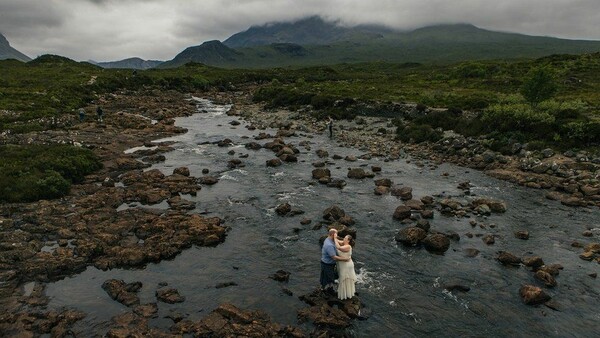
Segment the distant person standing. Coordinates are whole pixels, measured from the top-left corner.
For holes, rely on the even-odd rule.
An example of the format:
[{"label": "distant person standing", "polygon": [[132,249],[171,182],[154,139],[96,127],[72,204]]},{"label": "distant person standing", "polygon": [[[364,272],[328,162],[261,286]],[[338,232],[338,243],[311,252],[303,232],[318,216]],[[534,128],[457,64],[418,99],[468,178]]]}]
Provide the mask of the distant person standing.
[{"label": "distant person standing", "polygon": [[84,121],[85,117],[85,112],[84,108],[80,108],[79,111],[79,118],[80,122]]},{"label": "distant person standing", "polygon": [[333,136],[333,119],[330,115],[328,118],[327,126],[329,131],[329,137],[332,138]]},{"label": "distant person standing", "polygon": [[96,111],[97,115],[97,118],[98,122],[103,122],[103,111],[101,107],[99,106],[98,106]]}]

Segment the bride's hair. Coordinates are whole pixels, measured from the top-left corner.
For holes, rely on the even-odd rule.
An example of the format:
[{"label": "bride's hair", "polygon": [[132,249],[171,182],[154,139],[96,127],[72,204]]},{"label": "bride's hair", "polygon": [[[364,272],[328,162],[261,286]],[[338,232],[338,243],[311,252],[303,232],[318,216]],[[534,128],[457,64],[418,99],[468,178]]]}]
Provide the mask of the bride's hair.
[{"label": "bride's hair", "polygon": [[344,237],[348,237],[348,242],[350,246],[351,244],[351,247],[354,247],[355,246],[355,242],[352,236],[352,235],[349,234]]}]

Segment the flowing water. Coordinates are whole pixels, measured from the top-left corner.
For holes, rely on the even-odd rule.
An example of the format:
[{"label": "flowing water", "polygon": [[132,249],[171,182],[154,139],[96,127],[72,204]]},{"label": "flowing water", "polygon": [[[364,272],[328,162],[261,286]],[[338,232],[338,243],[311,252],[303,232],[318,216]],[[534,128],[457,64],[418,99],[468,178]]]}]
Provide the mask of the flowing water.
[{"label": "flowing water", "polygon": [[[358,277],[357,292],[371,314],[367,320],[355,321],[347,333],[352,336],[395,337],[428,336],[472,337],[491,336],[564,336],[590,337],[600,332],[600,282],[587,275],[599,271],[598,263],[579,260],[580,249],[570,247],[574,240],[585,242],[581,234],[585,229],[600,227],[600,212],[596,209],[573,209],[545,199],[542,192],[524,188],[488,177],[479,172],[451,165],[422,168],[405,159],[386,162],[382,159],[362,160],[353,163],[340,160],[329,166],[333,177],[344,178],[348,184],[341,190],[321,185],[311,178],[312,163],[319,160],[314,151],[322,147],[332,155],[362,155],[359,150],[339,147],[325,135],[303,135],[285,140],[295,145],[304,140],[311,141],[311,151],[300,147],[299,162],[275,168],[266,167],[265,161],[275,157],[270,150],[249,151],[242,146],[259,133],[244,128],[245,123],[233,128],[229,122],[238,118],[225,115],[228,106],[219,106],[202,99],[195,99],[204,113],[177,119],[177,125],[187,128],[189,132],[172,138],[176,150],[166,154],[166,161],[152,166],[170,175],[176,167],[187,166],[193,176],[201,177],[204,167],[221,179],[215,186],[204,186],[197,196],[183,196],[197,203],[196,212],[220,217],[231,229],[224,243],[213,248],[193,247],[172,260],[148,265],[145,269],[100,271],[92,267],[80,274],[48,285],[46,292],[51,299],[50,307],[73,307],[89,314],[75,328],[85,335],[104,334],[110,326],[110,318],[129,309],[109,297],[100,285],[107,279],[114,278],[145,283],[139,294],[142,303],[156,302],[154,293],[159,283],[166,282],[187,298],[180,304],[159,303],[159,317],[150,321],[151,326],[168,328],[173,322],[163,317],[173,312],[188,314],[190,319],[200,318],[225,301],[245,309],[263,309],[275,322],[297,325],[297,310],[308,306],[297,298],[318,286],[320,250],[318,240],[327,230],[310,230],[321,221],[324,208],[337,204],[356,220],[357,237],[354,259]],[[453,241],[445,255],[434,255],[421,248],[408,248],[396,244],[394,236],[403,225],[392,219],[393,210],[402,202],[393,196],[374,196],[372,179],[354,180],[346,178],[347,167],[379,165],[384,169],[378,177],[393,179],[394,183],[413,187],[413,196],[442,195],[467,200],[456,185],[468,180],[473,184],[472,195],[501,199],[509,205],[507,213],[477,220],[495,228],[471,228],[468,218],[444,217],[437,212],[431,223],[434,231],[455,231],[462,236],[459,242]],[[520,256],[541,255],[546,263],[560,263],[565,267],[557,278],[558,286],[547,290],[559,307],[559,311],[523,305],[518,290],[524,284],[537,284],[528,268],[504,267],[494,259],[498,250],[505,250]],[[306,212],[302,215],[282,218],[273,209],[284,201]],[[478,237],[466,238],[466,232],[497,235],[496,244],[488,246]],[[288,283],[281,283],[268,278],[281,268],[292,273]],[[227,161],[247,153],[243,168],[227,169]],[[467,293],[445,291],[444,286],[455,283],[471,287]],[[222,148],[205,142],[219,141],[225,138],[233,139],[235,146]],[[526,241],[514,238],[513,231],[527,229],[532,236]],[[469,247],[481,250],[478,256],[469,259],[463,251]],[[299,221],[306,216],[313,223],[304,227]],[[238,285],[220,288],[214,286],[231,281]],[[283,288],[293,291],[293,296],[288,295]]]}]

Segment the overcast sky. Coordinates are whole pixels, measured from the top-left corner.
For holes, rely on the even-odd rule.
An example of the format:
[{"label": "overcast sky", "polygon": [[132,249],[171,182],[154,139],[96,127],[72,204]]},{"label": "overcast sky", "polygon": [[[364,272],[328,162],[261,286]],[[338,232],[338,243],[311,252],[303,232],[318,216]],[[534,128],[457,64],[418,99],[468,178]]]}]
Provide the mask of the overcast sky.
[{"label": "overcast sky", "polygon": [[349,25],[364,23],[377,23],[401,29],[408,29],[442,23],[470,23],[486,29],[577,39],[600,40],[600,0],[0,0],[0,31],[16,49],[33,58],[43,54],[56,54],[79,60],[113,61],[136,56],[145,59],[169,60],[187,47],[198,45],[207,40],[224,40],[230,36],[251,26],[277,21],[289,21],[312,15],[317,15]]}]

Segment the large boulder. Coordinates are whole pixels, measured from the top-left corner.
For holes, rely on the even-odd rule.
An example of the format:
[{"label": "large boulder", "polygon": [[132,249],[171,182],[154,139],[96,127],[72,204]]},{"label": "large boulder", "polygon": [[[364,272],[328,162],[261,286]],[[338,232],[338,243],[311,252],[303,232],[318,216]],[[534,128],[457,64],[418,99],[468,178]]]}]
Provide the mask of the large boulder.
[{"label": "large boulder", "polygon": [[376,186],[380,186],[391,187],[393,183],[390,179],[386,178],[381,178],[383,179],[378,179],[374,180],[374,182]]},{"label": "large boulder", "polygon": [[498,213],[502,213],[506,212],[507,208],[505,202],[492,199],[488,198],[479,198],[471,202],[474,209],[482,205],[487,205],[491,211],[491,212]]},{"label": "large boulder", "polygon": [[277,167],[282,165],[283,164],[282,162],[279,158],[275,158],[266,161],[266,166],[269,167]]},{"label": "large boulder", "polygon": [[402,199],[403,200],[411,200],[413,197],[412,192],[412,188],[410,187],[402,187],[398,188],[393,188],[391,191],[391,195],[396,196]]},{"label": "large boulder", "polygon": [[331,177],[331,173],[329,169],[325,168],[317,168],[312,171],[312,177],[315,179],[320,179],[326,177]]},{"label": "large boulder", "polygon": [[290,204],[286,202],[286,203],[281,204],[278,206],[277,206],[275,210],[277,214],[282,216],[288,214],[291,210],[292,209]]},{"label": "large boulder", "polygon": [[198,179],[198,183],[205,185],[213,185],[219,182],[219,180],[217,177],[211,176],[205,176]]},{"label": "large boulder", "polygon": [[362,179],[366,177],[367,177],[367,173],[361,168],[351,168],[348,172],[347,177],[349,178],[358,179]]},{"label": "large boulder", "polygon": [[404,204],[409,207],[413,210],[421,210],[424,208],[424,204],[419,200],[412,199],[410,200],[405,200]]},{"label": "large boulder", "polygon": [[552,298],[547,294],[540,288],[536,286],[530,285],[524,285],[520,290],[520,294],[522,299],[525,304],[530,305],[535,305],[542,304],[550,300]]},{"label": "large boulder", "polygon": [[222,140],[217,142],[217,145],[220,147],[227,147],[233,145],[233,141],[230,139],[228,138],[226,138]]},{"label": "large boulder", "polygon": [[374,194],[379,196],[381,195],[385,195],[389,193],[389,188],[385,186],[376,186],[376,188],[374,190]]},{"label": "large boulder", "polygon": [[393,215],[393,218],[397,220],[403,220],[411,217],[411,207],[405,205],[401,205],[396,208]]},{"label": "large boulder", "polygon": [[345,211],[336,205],[334,205],[324,210],[323,214],[323,218],[328,221],[336,221],[340,219],[345,216]]},{"label": "large boulder", "polygon": [[395,240],[409,246],[413,246],[419,244],[422,240],[426,238],[427,232],[421,228],[415,227],[407,227],[400,230],[395,237]]},{"label": "large boulder", "polygon": [[534,269],[536,269],[544,265],[544,261],[543,261],[542,257],[538,256],[533,256],[531,257],[524,257],[522,260],[522,262],[525,266],[530,267]]},{"label": "large boulder", "polygon": [[130,306],[135,305],[140,303],[140,300],[136,293],[142,286],[142,282],[137,282],[126,284],[123,280],[109,279],[102,284],[102,288],[106,291],[111,298],[121,303],[126,306]]},{"label": "large boulder", "polygon": [[497,260],[504,265],[508,265],[519,266],[522,262],[521,258],[518,257],[508,252],[504,251],[499,251],[498,253]]},{"label": "large boulder", "polygon": [[291,273],[284,270],[278,270],[275,274],[269,277],[270,278],[277,281],[284,282],[288,282],[289,280],[290,274]]},{"label": "large boulder", "polygon": [[169,288],[167,289],[161,289],[157,290],[155,294],[157,299],[162,302],[168,303],[170,304],[179,303],[185,301],[185,297],[181,296],[178,291],[178,290],[173,288]]},{"label": "large boulder", "polygon": [[546,287],[553,287],[557,285],[556,279],[551,274],[547,272],[542,270],[539,270],[535,272],[534,277],[539,280],[543,282]]},{"label": "large boulder", "polygon": [[190,174],[189,168],[185,167],[178,167],[173,170],[173,174],[177,174],[188,177]]},{"label": "large boulder", "polygon": [[315,151],[317,152],[316,153],[318,157],[323,158],[328,157],[329,155],[327,151],[323,149],[319,149]]},{"label": "large boulder", "polygon": [[442,254],[447,251],[450,245],[450,241],[449,241],[448,237],[442,234],[433,234],[428,236],[422,241],[426,249],[431,252],[438,254]]},{"label": "large boulder", "polygon": [[340,179],[329,179],[326,183],[327,186],[336,188],[341,189],[345,186],[346,186],[346,182],[344,180]]},{"label": "large boulder", "polygon": [[298,159],[296,155],[292,154],[283,154],[278,157],[284,162],[298,162]]},{"label": "large boulder", "polygon": [[246,143],[245,146],[246,149],[256,150],[260,150],[262,147],[262,145],[256,142],[248,142],[250,143]]}]

